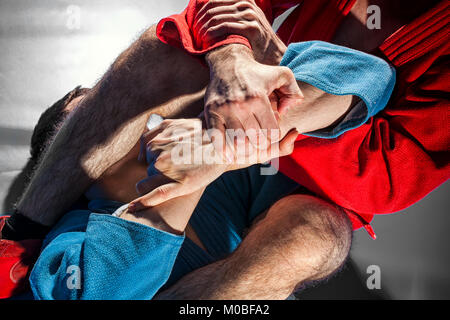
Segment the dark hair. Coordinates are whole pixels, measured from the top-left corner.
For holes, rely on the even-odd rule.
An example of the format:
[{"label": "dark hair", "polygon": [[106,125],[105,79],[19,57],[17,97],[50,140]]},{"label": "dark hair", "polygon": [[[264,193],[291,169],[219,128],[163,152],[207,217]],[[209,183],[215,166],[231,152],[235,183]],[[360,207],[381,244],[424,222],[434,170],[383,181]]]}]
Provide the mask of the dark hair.
[{"label": "dark hair", "polygon": [[14,211],[16,203],[19,200],[27,186],[44,152],[52,140],[56,132],[67,116],[69,112],[65,110],[66,106],[74,99],[86,93],[89,89],[82,89],[81,87],[77,87],[50,107],[41,115],[39,120],[34,129],[31,140],[31,146],[30,150],[31,156],[26,165],[18,176],[13,181],[3,202],[3,212],[10,212]]},{"label": "dark hair", "polygon": [[32,161],[37,162],[50,143],[58,128],[64,121],[69,112],[65,111],[66,106],[74,99],[81,95],[85,94],[88,90],[79,86],[73,90],[42,113],[39,120],[34,129],[31,140],[31,147],[30,152]]}]

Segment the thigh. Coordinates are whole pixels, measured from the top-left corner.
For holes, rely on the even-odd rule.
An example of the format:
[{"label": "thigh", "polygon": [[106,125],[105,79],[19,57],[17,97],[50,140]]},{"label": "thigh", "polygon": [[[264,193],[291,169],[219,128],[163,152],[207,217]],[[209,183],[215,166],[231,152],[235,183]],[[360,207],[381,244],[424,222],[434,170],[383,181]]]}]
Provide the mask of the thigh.
[{"label": "thigh", "polygon": [[262,175],[260,164],[249,168],[226,173],[216,180],[207,188],[195,209],[186,232],[186,239],[179,253],[169,280],[164,288],[168,288],[186,274],[224,258],[230,255],[241,244],[246,232],[259,214],[265,211],[280,199],[298,189],[299,185],[281,173],[271,176]]},{"label": "thigh", "polygon": [[290,194],[301,186],[281,173],[273,175],[261,175],[261,165],[256,165],[248,168],[226,173],[210,185],[205,191],[196,208],[190,221],[193,230],[207,252],[217,260],[227,256],[234,251],[241,242],[244,235],[255,219],[277,201],[285,196]]}]

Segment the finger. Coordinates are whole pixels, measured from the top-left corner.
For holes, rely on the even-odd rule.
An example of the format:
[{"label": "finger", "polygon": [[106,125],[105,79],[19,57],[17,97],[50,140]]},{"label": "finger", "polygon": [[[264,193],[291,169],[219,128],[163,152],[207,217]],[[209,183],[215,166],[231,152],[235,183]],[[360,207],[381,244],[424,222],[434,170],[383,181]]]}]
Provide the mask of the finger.
[{"label": "finger", "polygon": [[[154,156],[149,149],[148,143],[146,140],[148,139],[146,139],[143,134],[139,140],[139,150],[138,161],[141,162],[150,163],[154,157]],[[152,137],[151,137],[150,140],[154,138]]]},{"label": "finger", "polygon": [[145,163],[150,164],[155,161],[161,152],[161,150],[152,150],[152,142],[145,143],[144,139],[142,137],[140,140],[140,148],[138,157],[138,161],[141,162]]},{"label": "finger", "polygon": [[226,12],[231,11],[232,13],[238,11],[242,11],[248,8],[254,8],[254,4],[253,1],[247,1],[249,0],[235,2],[237,0],[216,0],[212,1],[209,1],[200,8],[195,17],[194,21],[207,21],[216,15],[222,12],[222,13]]},{"label": "finger", "polygon": [[215,39],[219,39],[226,35],[232,34],[244,36],[245,37],[249,35],[249,32],[256,31],[254,32],[259,32],[260,28],[258,23],[254,21],[245,23],[241,22],[225,22],[210,28],[204,33],[204,38],[208,41],[214,41]]},{"label": "finger", "polygon": [[167,126],[167,123],[168,122],[164,121],[162,122],[153,128],[143,134],[141,137],[142,142],[146,144],[152,140],[160,133],[164,131],[164,130]]},{"label": "finger", "polygon": [[160,154],[162,150],[152,150],[152,141],[148,142],[147,144],[145,143],[143,138],[141,138],[140,143],[140,148],[138,157],[138,161],[150,164],[156,160]]},{"label": "finger", "polygon": [[231,116],[225,119],[226,131],[226,152],[228,156],[232,156],[232,162],[236,162],[239,158],[245,155],[245,147],[248,140],[246,136],[245,131],[240,120],[235,116]]},{"label": "finger", "polygon": [[152,175],[140,181],[136,184],[136,190],[139,196],[143,196],[143,195],[147,194],[155,189],[160,186],[174,181],[170,179],[164,175],[160,173],[156,173],[158,174]]},{"label": "finger", "polygon": [[294,149],[295,143],[298,136],[298,132],[294,129],[289,132],[280,142],[276,142],[270,145],[266,152],[260,152],[258,161],[260,163],[264,163],[271,160],[275,158],[286,156],[292,153]]},{"label": "finger", "polygon": [[269,93],[276,92],[279,99],[278,110],[281,115],[286,112],[288,108],[299,105],[304,98],[302,92],[298,86],[294,75],[290,69],[286,67],[273,67],[278,70],[273,75],[276,81],[268,82],[271,87],[269,87]]},{"label": "finger", "polygon": [[279,126],[277,118],[272,110],[272,105],[269,97],[261,97],[262,101],[259,105],[256,106],[254,113],[257,120],[261,129],[263,129],[264,136],[266,137],[267,141],[266,147],[275,141],[279,141],[277,139],[273,140],[274,138],[278,137],[277,135],[279,130]]},{"label": "finger", "polygon": [[170,200],[184,195],[189,194],[190,190],[186,190],[185,186],[177,182],[172,182],[159,186],[149,193],[131,202],[129,206],[129,212],[137,212],[148,208],[153,207]]},{"label": "finger", "polygon": [[214,147],[217,153],[222,159],[226,163],[232,163],[233,159],[232,153],[227,153],[228,151],[226,145],[226,128],[224,122],[221,117],[217,116],[214,112],[209,112],[207,115],[206,120],[208,128],[207,132]]},{"label": "finger", "polygon": [[274,114],[276,121],[279,125],[280,121],[280,115],[278,111],[279,98],[276,92],[272,92],[269,97],[270,102],[271,104],[272,110]]},{"label": "finger", "polygon": [[245,131],[247,138],[253,146],[258,147],[260,139],[261,134],[263,139],[265,137],[262,131],[260,124],[256,118],[255,114],[253,114],[250,110],[246,110],[244,114],[240,115],[238,115],[238,117],[241,123],[242,127]]},{"label": "finger", "polygon": [[147,144],[152,140],[167,127],[167,122],[163,120],[163,118],[157,114],[152,114],[149,119],[146,127],[147,131],[141,136],[140,141],[140,149],[138,157],[138,161],[142,162],[146,161],[149,162],[149,156],[147,153]]},{"label": "finger", "polygon": [[[212,28],[220,26],[225,27],[229,22],[228,26],[235,26],[231,23],[236,23],[236,26],[239,26],[239,30],[244,30],[245,24],[247,22],[256,20],[255,19],[250,12],[244,12],[240,13],[234,13],[220,14],[216,15],[209,20],[204,22],[202,25],[198,24],[195,30],[198,31],[197,35],[199,39],[203,39],[208,30],[212,30]],[[218,34],[215,35],[217,38]]]},{"label": "finger", "polygon": [[279,146],[279,151],[280,157],[286,156],[292,154],[293,151],[295,146],[295,143],[299,135],[299,134],[296,129],[292,130],[280,141]]},{"label": "finger", "polygon": [[143,162],[146,161],[146,143],[145,143],[143,138],[141,135],[140,142],[140,148],[139,152],[138,159],[139,162]]},{"label": "finger", "polygon": [[194,25],[193,30],[198,30],[198,34],[201,34],[200,30],[215,26],[221,23],[226,22],[236,22],[255,21],[259,21],[257,14],[254,10],[248,8],[240,12],[236,7],[232,6],[223,6],[212,9],[195,21]]},{"label": "finger", "polygon": [[294,95],[290,94],[286,94],[281,93],[279,96],[278,111],[280,115],[282,115],[286,113],[290,108],[294,108],[300,106],[303,100],[303,95],[298,95],[294,94]]}]

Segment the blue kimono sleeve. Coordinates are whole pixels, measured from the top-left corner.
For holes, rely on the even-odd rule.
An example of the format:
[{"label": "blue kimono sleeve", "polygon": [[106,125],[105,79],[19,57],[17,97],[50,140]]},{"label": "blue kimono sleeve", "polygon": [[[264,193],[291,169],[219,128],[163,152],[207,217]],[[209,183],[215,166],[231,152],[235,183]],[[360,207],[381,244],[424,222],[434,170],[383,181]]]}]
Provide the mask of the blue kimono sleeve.
[{"label": "blue kimono sleeve", "polygon": [[362,125],[379,112],[385,108],[395,87],[396,79],[396,71],[390,64],[378,57],[356,50],[322,41],[308,41],[289,45],[280,65],[289,67],[293,72],[296,80],[304,82],[333,95],[351,95],[359,97],[361,101],[355,106],[350,111],[341,121],[332,127],[304,134],[304,135],[321,138],[335,138],[350,130],[354,129]]},{"label": "blue kimono sleeve", "polygon": [[140,224],[104,214],[96,214],[86,210],[69,212],[58,224],[47,237],[40,256],[33,269],[30,276],[30,285],[35,299],[55,299],[118,300],[122,299],[143,300],[151,299],[166,282],[169,277],[179,251],[184,240],[184,236],[178,236]]}]

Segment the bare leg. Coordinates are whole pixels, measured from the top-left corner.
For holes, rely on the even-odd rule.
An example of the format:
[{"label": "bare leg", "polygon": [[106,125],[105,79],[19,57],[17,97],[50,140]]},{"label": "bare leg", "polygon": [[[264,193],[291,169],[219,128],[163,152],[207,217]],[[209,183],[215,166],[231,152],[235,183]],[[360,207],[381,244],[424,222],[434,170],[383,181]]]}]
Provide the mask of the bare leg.
[{"label": "bare leg", "polygon": [[[131,47],[121,54],[97,85],[86,95],[58,133],[36,172],[17,207],[20,213],[34,221],[50,227],[85,190],[91,182],[101,176],[103,172],[129,152],[141,135],[148,116],[152,112],[157,112],[166,117],[194,117],[202,110],[202,94],[208,80],[208,71],[192,58],[181,51],[160,42],[155,36],[155,27],[151,27]],[[190,99],[197,98],[197,103],[191,108],[179,108],[184,98],[178,99],[179,103],[170,103],[172,99],[182,95]]]},{"label": "bare leg", "polygon": [[261,220],[255,225],[239,247],[232,255],[225,259],[199,269],[187,275],[170,288],[156,296],[156,299],[286,299],[298,286],[310,281],[323,279],[333,273],[344,263],[350,249],[352,228],[349,221],[345,214],[333,206],[319,199],[310,196],[300,195],[292,195],[282,199],[270,208],[265,218]]}]

